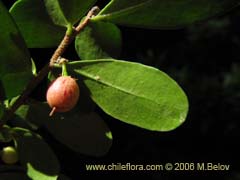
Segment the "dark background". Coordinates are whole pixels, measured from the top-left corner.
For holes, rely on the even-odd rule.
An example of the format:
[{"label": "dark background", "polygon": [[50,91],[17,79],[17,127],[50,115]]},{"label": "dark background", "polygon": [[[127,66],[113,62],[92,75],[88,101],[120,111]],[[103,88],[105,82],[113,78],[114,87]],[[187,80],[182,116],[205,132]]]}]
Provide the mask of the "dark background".
[{"label": "dark background", "polygon": [[[171,179],[185,175],[196,175],[201,178],[207,175],[221,179],[231,180],[240,179],[239,147],[240,127],[239,119],[240,111],[240,12],[240,8],[236,8],[230,12],[212,19],[201,24],[196,24],[183,29],[175,30],[150,30],[121,27],[123,38],[123,48],[121,58],[126,60],[135,61],[158,68],[168,74],[179,83],[186,93],[188,97],[190,105],[189,113],[187,119],[183,125],[173,131],[167,132],[152,132],[123,123],[108,116],[99,108],[95,109],[107,123],[112,131],[114,140],[113,145],[109,152],[106,156],[99,158],[90,157],[77,154],[68,149],[54,140],[45,130],[41,130],[44,137],[56,153],[61,162],[62,172],[74,180],[82,179],[90,177],[99,177],[103,176],[116,177],[148,177],[148,179]],[[97,163],[101,164],[116,163],[126,163],[128,162],[135,164],[162,164],[166,162],[211,162],[225,164],[230,164],[230,171],[226,172],[140,172],[125,172],[121,171],[109,172],[85,171],[84,164]],[[54,49],[31,49],[32,56],[48,60]],[[34,92],[32,96],[41,98],[41,92],[46,86],[40,86]],[[76,58],[76,54],[71,50],[66,53],[67,58]],[[4,1],[8,8],[13,1]],[[100,7],[103,7],[105,1],[101,1]],[[39,69],[44,63],[37,63]]]}]

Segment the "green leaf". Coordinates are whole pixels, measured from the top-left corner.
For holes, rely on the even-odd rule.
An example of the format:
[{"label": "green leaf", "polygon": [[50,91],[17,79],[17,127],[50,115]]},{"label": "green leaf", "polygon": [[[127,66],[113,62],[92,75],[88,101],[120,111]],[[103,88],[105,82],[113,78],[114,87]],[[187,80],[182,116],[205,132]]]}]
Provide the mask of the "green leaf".
[{"label": "green leaf", "polygon": [[17,145],[17,149],[19,156],[20,162],[27,167],[27,164],[30,163],[32,167],[38,171],[51,176],[56,176],[59,172],[60,170],[59,163],[55,155],[51,149],[48,145],[39,135],[32,132],[28,130],[20,128],[13,128],[15,132],[15,140]]},{"label": "green leaf", "polygon": [[75,43],[75,47],[76,51],[81,59],[97,59],[114,57],[115,58],[119,57],[121,49],[122,41],[121,36],[121,32],[118,28],[118,27],[111,23],[101,22],[90,22],[88,26],[80,33],[78,35],[76,38]]},{"label": "green leaf", "polygon": [[44,0],[46,8],[54,23],[61,26],[68,26],[68,24],[74,24],[82,18],[96,1],[96,0],[51,0]]},{"label": "green leaf", "polygon": [[50,176],[43,173],[37,170],[29,163],[27,163],[27,175],[34,180],[57,180],[58,176],[56,175]]},{"label": "green leaf", "polygon": [[31,78],[32,77],[31,72],[31,62],[29,53],[26,47],[25,43],[20,34],[15,24],[10,15],[1,2],[0,3],[0,20],[1,24],[0,33],[0,40],[1,44],[0,53],[0,58],[1,62],[0,69],[0,98],[3,99],[11,98],[21,93]]},{"label": "green leaf", "polygon": [[37,69],[35,63],[33,59],[31,59],[32,67],[32,74],[35,76],[37,76]]},{"label": "green leaf", "polygon": [[3,180],[30,180],[25,173],[17,172],[2,172],[4,173],[0,173],[0,179]]},{"label": "green leaf", "polygon": [[137,27],[152,28],[176,28],[180,27],[204,20],[231,9],[236,6],[240,4],[239,0],[200,0],[171,0],[167,1],[161,0],[111,0],[111,2],[93,19],[97,20],[101,20],[108,21],[122,25]]},{"label": "green leaf", "polygon": [[112,139],[106,134],[111,134],[111,133],[107,126],[101,118],[94,112],[90,113],[86,113],[78,112],[77,113],[68,115],[62,114],[64,115],[54,115],[53,120],[49,120],[46,126],[51,134],[60,142],[64,144],[74,151],[84,154],[94,156],[101,156],[106,154],[110,148],[112,144]]},{"label": "green leaf", "polygon": [[89,108],[85,109],[84,110],[84,106],[89,106],[87,101],[85,100],[83,92],[82,97],[80,96],[80,101],[83,101],[83,104],[79,103],[76,108],[71,111],[67,113],[57,113],[50,117],[49,114],[51,110],[47,103],[39,103],[28,105],[22,106],[17,112],[18,115],[27,121],[35,124],[39,126],[43,126],[47,127],[49,132],[60,142],[64,144],[74,151],[85,154],[95,156],[100,156],[106,154],[111,146],[112,142],[111,133],[104,121],[96,114],[92,112],[89,112]]},{"label": "green leaf", "polygon": [[[25,105],[24,105],[20,106],[20,107],[12,118],[8,120],[8,123],[13,127],[18,127],[27,129],[32,130],[37,130],[38,128],[38,126],[29,120],[28,120],[24,117],[28,117],[29,106]],[[37,119],[35,115],[36,120]]]},{"label": "green leaf", "polygon": [[84,81],[90,91],[92,99],[108,114],[124,122],[150,130],[163,131],[168,131],[174,129],[183,123],[186,117],[188,109],[188,101],[186,96],[178,84],[163,72],[151,67],[136,63],[117,60],[110,60],[81,61],[69,63],[68,68],[87,78]]},{"label": "green leaf", "polygon": [[0,37],[1,47],[5,47],[0,49],[0,58],[1,62],[0,67],[0,81],[1,99],[11,98],[21,93],[32,76],[31,73],[31,65],[30,56],[26,46],[15,24],[10,15],[1,2],[0,3],[0,20],[1,24],[0,33]]},{"label": "green leaf", "polygon": [[6,143],[11,141],[12,139],[11,128],[5,125],[2,127],[1,126],[0,133],[0,142],[2,142]]},{"label": "green leaf", "polygon": [[19,28],[29,48],[41,48],[54,47],[58,45],[65,34],[66,28],[61,27],[54,24],[48,14],[43,1],[41,0],[17,0],[13,5],[10,10],[10,12]]},{"label": "green leaf", "polygon": [[48,119],[49,113],[46,109],[47,109],[48,105],[42,105],[42,103],[33,103],[30,105],[23,105],[19,108],[18,109],[15,113],[19,119],[28,123],[34,127],[34,125],[38,127],[39,127],[43,126]]},{"label": "green leaf", "polygon": [[[24,72],[15,73],[17,72],[10,73],[6,72],[5,73],[1,79],[2,81],[2,85],[4,86],[5,90],[5,94],[8,99],[14,97],[18,95],[23,91],[25,87],[32,77],[32,74],[31,67],[28,67],[31,69],[28,69]],[[10,71],[14,71],[15,66],[14,68],[12,65],[12,68],[8,70]],[[11,62],[6,62],[6,64],[10,63]],[[28,63],[25,64],[28,66]],[[23,66],[22,69],[25,69]],[[20,63],[18,62],[14,61],[17,63]],[[14,63],[13,61],[12,63]]]}]

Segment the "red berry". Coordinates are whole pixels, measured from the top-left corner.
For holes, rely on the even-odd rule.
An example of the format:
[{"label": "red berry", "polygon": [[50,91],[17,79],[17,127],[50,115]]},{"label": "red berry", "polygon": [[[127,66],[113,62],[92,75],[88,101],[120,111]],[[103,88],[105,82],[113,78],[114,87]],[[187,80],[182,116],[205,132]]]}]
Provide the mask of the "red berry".
[{"label": "red berry", "polygon": [[53,108],[51,114],[50,112],[50,116],[55,112],[66,112],[70,110],[76,105],[79,98],[79,87],[75,79],[74,79],[69,76],[61,76],[52,82],[47,91],[46,98],[49,105],[49,106]]}]

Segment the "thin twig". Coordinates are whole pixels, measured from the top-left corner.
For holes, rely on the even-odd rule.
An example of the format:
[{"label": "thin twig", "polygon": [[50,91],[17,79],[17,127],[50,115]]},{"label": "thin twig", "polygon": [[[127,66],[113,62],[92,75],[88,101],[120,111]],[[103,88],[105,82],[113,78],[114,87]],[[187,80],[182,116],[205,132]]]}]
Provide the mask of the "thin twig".
[{"label": "thin twig", "polygon": [[63,55],[69,45],[73,40],[77,34],[78,34],[86,27],[90,20],[92,16],[99,12],[99,8],[97,7],[93,7],[88,13],[85,19],[81,22],[79,24],[76,28],[72,28],[75,30],[74,31],[71,35],[66,34],[58,47],[55,51],[50,60],[49,63],[44,66],[40,71],[37,76],[34,77],[29,83],[23,92],[11,107],[11,108],[6,111],[0,123],[0,127],[4,124],[5,124],[7,120],[12,118],[14,114],[14,113],[25,101],[29,95],[44,78],[45,77],[46,77],[49,72],[53,67],[54,63],[56,63],[57,59],[61,56]]},{"label": "thin twig", "polygon": [[50,60],[50,66],[53,66],[54,64],[57,60],[65,51],[69,45],[73,40],[77,34],[78,34],[86,27],[90,20],[92,16],[96,14],[99,10],[100,9],[96,6],[89,11],[85,19],[81,22],[79,24],[75,29],[74,27],[74,31],[71,35],[67,35],[67,33],[56,50]]},{"label": "thin twig", "polygon": [[85,19],[80,23],[79,24],[75,29],[76,34],[80,33],[80,32],[89,22],[92,17],[96,15],[99,11],[99,7],[96,6],[92,8],[88,13]]}]

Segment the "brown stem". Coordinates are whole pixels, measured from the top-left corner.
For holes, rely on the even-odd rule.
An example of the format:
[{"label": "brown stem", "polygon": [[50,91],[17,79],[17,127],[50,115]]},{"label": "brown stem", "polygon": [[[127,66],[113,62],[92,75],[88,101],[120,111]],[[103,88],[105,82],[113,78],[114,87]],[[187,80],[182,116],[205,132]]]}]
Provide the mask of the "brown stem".
[{"label": "brown stem", "polygon": [[78,34],[86,27],[90,20],[92,16],[96,14],[99,10],[100,9],[96,6],[89,11],[85,19],[81,22],[79,24],[75,29],[74,27],[74,31],[71,35],[67,35],[67,33],[56,50],[50,60],[50,66],[54,66],[53,65],[57,60],[65,51],[69,44],[70,44],[77,34]]},{"label": "brown stem", "polygon": [[62,57],[62,55],[66,50],[69,45],[72,41],[74,39],[75,35],[73,33],[71,36],[66,34],[65,35],[63,39],[58,47],[55,51],[50,60],[49,66],[52,67],[56,62],[61,55]]},{"label": "brown stem", "polygon": [[92,8],[88,13],[85,19],[80,23],[79,24],[75,29],[76,34],[78,34],[89,22],[92,16],[96,15],[99,11],[99,8],[96,6]]},{"label": "brown stem", "polygon": [[0,127],[4,124],[5,124],[7,120],[12,118],[14,114],[15,111],[24,103],[28,96],[35,88],[44,78],[49,72],[52,68],[54,64],[57,60],[66,50],[66,49],[73,40],[77,34],[81,32],[87,25],[92,16],[96,14],[99,9],[98,7],[93,7],[88,13],[84,21],[80,22],[78,26],[75,29],[74,27],[74,32],[70,35],[68,35],[66,34],[58,47],[55,51],[51,58],[49,63],[44,66],[40,71],[37,76],[34,77],[29,83],[23,92],[9,110],[7,110],[2,119],[0,123]]}]

